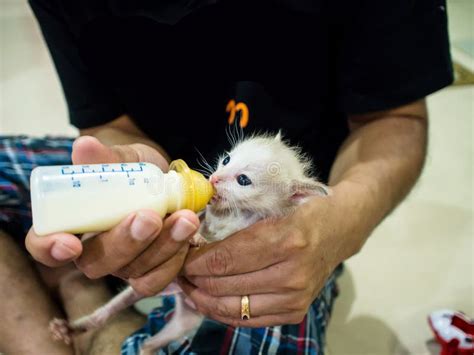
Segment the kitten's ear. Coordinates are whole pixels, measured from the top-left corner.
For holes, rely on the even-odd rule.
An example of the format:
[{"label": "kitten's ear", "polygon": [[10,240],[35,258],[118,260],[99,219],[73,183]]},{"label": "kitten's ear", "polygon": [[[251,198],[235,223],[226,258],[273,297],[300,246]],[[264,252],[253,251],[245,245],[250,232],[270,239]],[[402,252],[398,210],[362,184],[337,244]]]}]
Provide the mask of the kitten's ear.
[{"label": "kitten's ear", "polygon": [[290,187],[291,191],[291,199],[294,203],[299,204],[306,202],[307,199],[314,196],[327,196],[331,194],[329,187],[322,183],[313,180],[308,178],[303,180],[293,180]]},{"label": "kitten's ear", "polygon": [[281,141],[282,139],[282,135],[281,130],[279,130],[274,139],[278,141]]}]

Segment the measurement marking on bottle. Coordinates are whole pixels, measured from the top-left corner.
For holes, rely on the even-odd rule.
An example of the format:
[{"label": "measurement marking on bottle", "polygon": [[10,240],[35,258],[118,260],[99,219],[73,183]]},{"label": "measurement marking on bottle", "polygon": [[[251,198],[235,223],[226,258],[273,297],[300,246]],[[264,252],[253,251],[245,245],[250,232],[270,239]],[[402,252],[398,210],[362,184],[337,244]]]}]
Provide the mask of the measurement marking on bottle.
[{"label": "measurement marking on bottle", "polygon": [[95,173],[96,171],[88,165],[82,165],[81,167],[82,173]]},{"label": "measurement marking on bottle", "polygon": [[127,173],[127,177],[129,177],[129,173],[143,172],[143,167],[147,165],[144,163],[127,164],[123,163],[124,164],[120,164],[120,171],[116,166],[111,166],[111,164],[102,164],[98,166],[100,170],[97,170],[88,165],[74,166],[65,166],[61,167],[61,175],[70,175],[91,174],[114,173]]}]

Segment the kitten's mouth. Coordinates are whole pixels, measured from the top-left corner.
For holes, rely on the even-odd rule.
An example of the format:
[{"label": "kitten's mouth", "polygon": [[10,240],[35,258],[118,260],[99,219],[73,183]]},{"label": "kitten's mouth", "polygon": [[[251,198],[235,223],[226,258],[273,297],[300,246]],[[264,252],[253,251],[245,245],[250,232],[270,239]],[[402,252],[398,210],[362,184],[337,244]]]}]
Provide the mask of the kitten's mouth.
[{"label": "kitten's mouth", "polygon": [[215,194],[212,198],[211,201],[211,203],[215,203],[219,202],[223,200],[223,197],[220,196]]},{"label": "kitten's mouth", "polygon": [[222,196],[217,193],[215,193],[212,198],[211,200],[211,204],[213,204],[223,202],[226,200],[225,197]]}]

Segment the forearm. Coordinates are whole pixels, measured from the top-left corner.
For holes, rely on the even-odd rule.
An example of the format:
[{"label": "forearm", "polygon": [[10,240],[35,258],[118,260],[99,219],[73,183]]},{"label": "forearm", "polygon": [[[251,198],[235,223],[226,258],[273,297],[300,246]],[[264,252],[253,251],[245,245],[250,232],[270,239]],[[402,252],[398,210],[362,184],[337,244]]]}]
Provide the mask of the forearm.
[{"label": "forearm", "polygon": [[427,118],[424,102],[416,103],[372,117],[362,123],[357,123],[338,153],[330,175],[330,184],[333,188],[332,204],[338,213],[328,215],[337,218],[333,221],[338,227],[338,234],[341,238],[341,243],[337,252],[340,262],[358,252],[371,232],[384,217],[393,210],[396,206],[407,194],[415,183],[421,172],[426,154],[427,132]]},{"label": "forearm", "polygon": [[96,137],[104,144],[110,146],[115,145],[144,144],[152,147],[156,149],[169,161],[169,157],[163,148],[157,143],[148,138],[146,134],[137,127],[133,121],[128,115],[124,114],[116,119],[104,125],[88,129],[80,130],[80,136],[87,135]]},{"label": "forearm", "polygon": [[123,145],[134,144],[138,143],[147,145],[159,150],[161,154],[166,154],[163,148],[153,141],[147,137],[143,135],[138,134],[125,131],[119,128],[113,127],[105,127],[101,129],[96,131],[90,135],[95,137],[99,139],[104,144],[109,146],[118,145]]},{"label": "forearm", "polygon": [[[141,144],[152,148],[159,152],[163,156],[164,160],[160,166],[165,167],[170,160],[170,158],[164,149],[160,145],[149,138],[144,132],[139,129],[128,115],[123,115],[118,118],[104,125],[88,129],[84,129],[80,131],[80,136],[92,136],[100,140],[99,141],[108,146],[123,146],[127,145],[133,147],[138,144]],[[120,147],[116,147],[116,149],[120,149]]]}]

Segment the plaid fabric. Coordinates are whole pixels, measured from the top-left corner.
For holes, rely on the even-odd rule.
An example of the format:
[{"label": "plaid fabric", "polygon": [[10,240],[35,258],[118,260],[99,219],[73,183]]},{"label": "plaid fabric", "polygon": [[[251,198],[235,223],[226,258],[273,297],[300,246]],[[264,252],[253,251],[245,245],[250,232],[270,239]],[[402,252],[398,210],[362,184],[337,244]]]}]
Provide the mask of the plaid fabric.
[{"label": "plaid fabric", "polygon": [[[303,322],[297,325],[288,325],[254,329],[248,328],[233,328],[206,318],[193,337],[186,337],[170,344],[166,349],[160,350],[159,354],[301,354],[323,354],[325,333],[334,300],[337,294],[337,286],[335,280],[342,270],[342,265],[329,279],[318,297],[313,303]],[[71,165],[70,157],[73,139],[63,138],[47,138],[43,139],[23,137],[0,136],[0,227],[21,242],[31,225],[31,211],[29,189],[29,177],[33,168],[43,165]],[[164,297],[163,306],[155,309],[148,316],[147,323],[123,342],[121,354],[126,355],[139,354],[140,345],[147,339],[161,330],[174,311],[174,296]]]},{"label": "plaid fabric", "polygon": [[[206,318],[193,337],[185,337],[172,343],[166,348],[159,351],[158,355],[171,354],[179,355],[190,354],[230,354],[234,355],[261,354],[324,354],[325,332],[330,316],[334,300],[338,293],[336,279],[341,273],[343,268],[341,264],[329,279],[320,294],[311,306],[307,315],[300,324],[269,327],[265,328],[234,328]],[[144,341],[161,330],[174,312],[174,296],[163,297],[163,306],[155,309],[148,315],[147,324],[123,342],[121,355],[132,355],[139,354],[139,348]]]},{"label": "plaid fabric", "polygon": [[6,231],[17,240],[22,242],[26,234],[32,223],[31,218],[31,210],[29,186],[29,179],[31,172],[36,166],[49,165],[67,165],[71,164],[71,154],[73,139],[67,138],[32,138],[21,136],[0,136],[0,228]]}]

